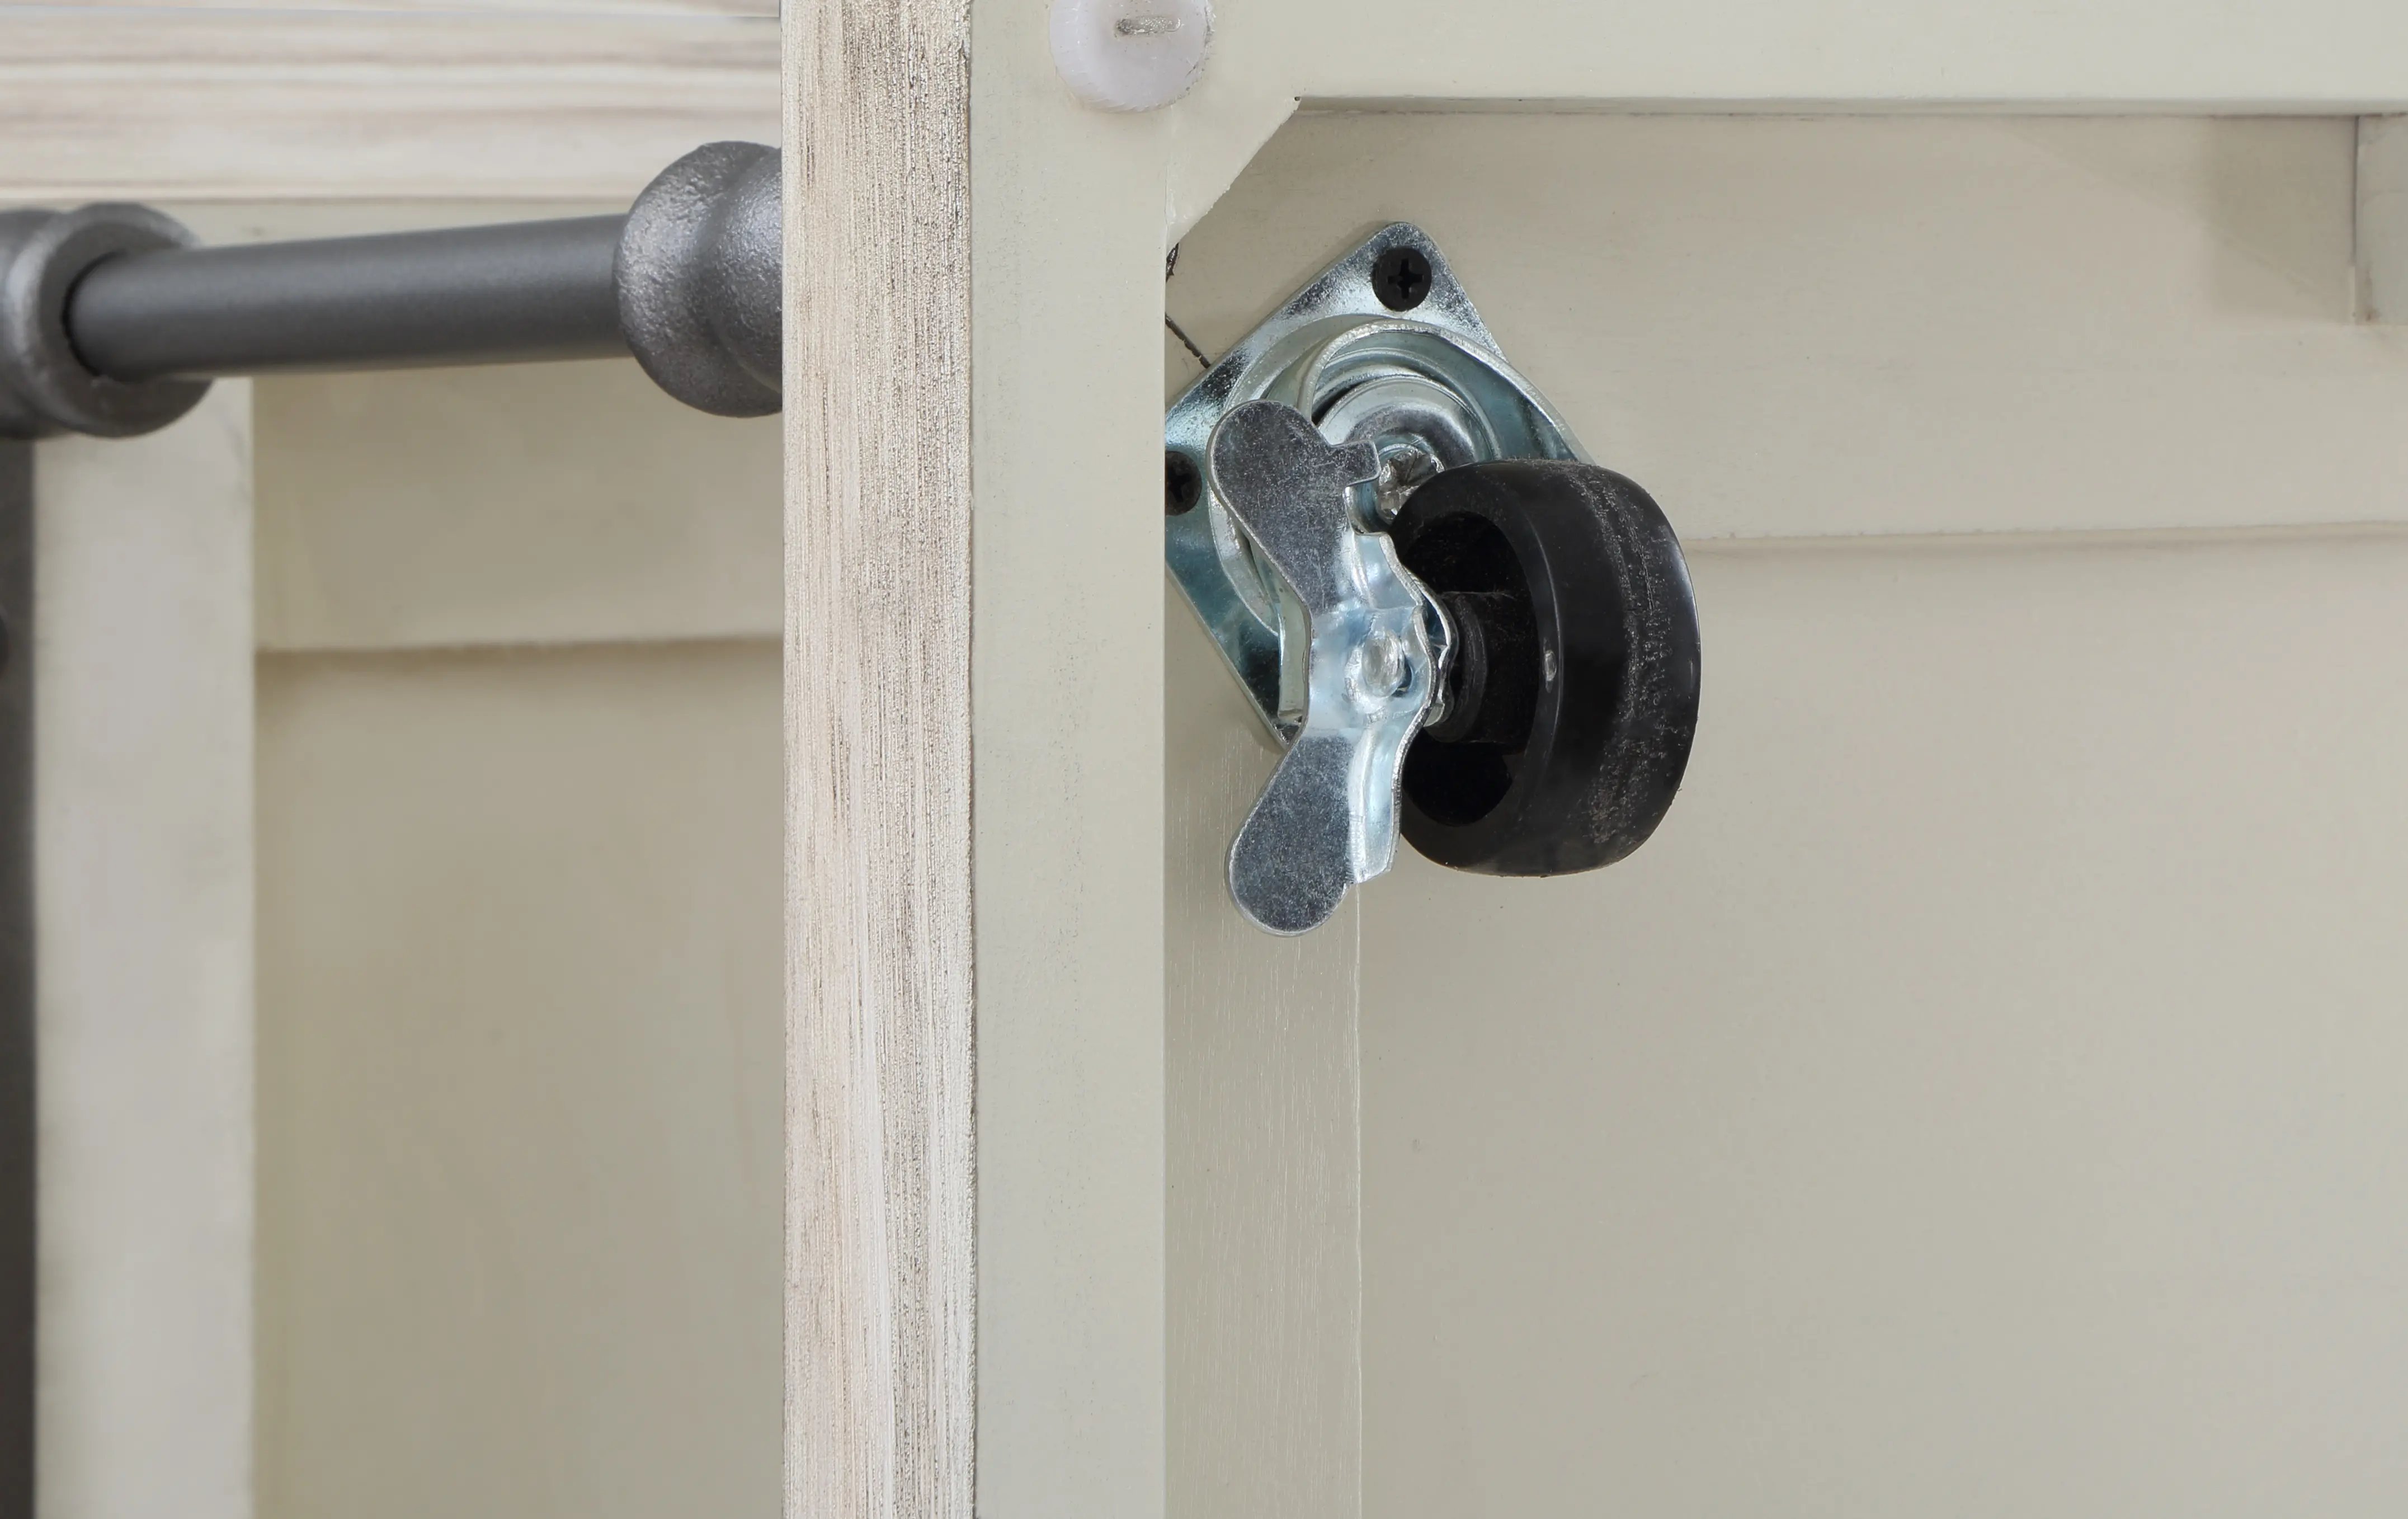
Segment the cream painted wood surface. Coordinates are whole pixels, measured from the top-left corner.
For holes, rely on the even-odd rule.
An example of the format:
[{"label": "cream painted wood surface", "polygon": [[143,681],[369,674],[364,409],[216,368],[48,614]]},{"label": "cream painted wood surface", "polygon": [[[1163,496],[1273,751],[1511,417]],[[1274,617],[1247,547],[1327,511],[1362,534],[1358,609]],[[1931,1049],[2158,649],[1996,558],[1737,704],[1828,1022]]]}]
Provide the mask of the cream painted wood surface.
[{"label": "cream painted wood surface", "polygon": [[2369,321],[2390,323],[2408,322],[2408,116],[2361,117],[2358,136],[2356,248],[2360,314]]},{"label": "cream painted wood surface", "polygon": [[262,424],[280,444],[263,455],[259,483],[259,637],[265,650],[386,649],[776,636],[780,616],[779,424],[775,419],[734,421],[696,412],[666,396],[632,361],[265,379],[255,382]]},{"label": "cream painted wood surface", "polygon": [[971,1519],[975,1276],[972,1044],[969,83],[967,9],[931,0],[807,7],[787,30],[785,426],[787,1160],[785,1512],[883,1519]]},{"label": "cream painted wood surface", "polygon": [[[774,17],[758,0],[523,0],[253,7],[208,4],[0,6],[0,199],[197,193],[295,195],[631,193],[661,164],[700,139],[767,136],[775,111]],[[2121,0],[2072,8],[1873,0],[1800,8],[1779,0],[1727,0],[1669,10],[1639,1],[1523,0],[1485,8],[1476,27],[1440,0],[1251,0],[1220,7],[1214,63],[1199,91],[1158,122],[1172,233],[1189,228],[1300,100],[1424,100],[1523,108],[1532,102],[1729,109],[1813,107],[2361,111],[2408,107],[2408,88],[2387,63],[2408,38],[2408,21],[2380,0],[2229,4],[2208,23],[2179,0]],[[1042,17],[1032,7],[994,14],[1015,37],[1042,37]]]},{"label": "cream painted wood surface", "polygon": [[[629,360],[272,377],[252,382],[261,423],[276,441],[263,455],[257,485],[257,635],[261,648],[280,652],[430,648],[777,637],[781,623],[780,516],[781,426],[775,419],[724,420],[695,411],[665,396]],[[210,245],[609,213],[624,201],[172,202],[164,207]]]},{"label": "cream painted wood surface", "polygon": [[60,440],[36,448],[36,844],[38,1079],[38,1512],[50,1518],[173,1513],[197,1519],[249,1519],[252,1492],[253,1040],[252,699],[250,560],[251,441],[247,386],[232,383],[175,426],[136,441]]},{"label": "cream painted wood surface", "polygon": [[1183,247],[1168,306],[1209,352],[1222,352],[1294,285],[1379,222],[1410,218],[1436,236],[1512,360],[1558,405],[1591,451],[1655,491],[1685,537],[2245,525],[2408,519],[2408,354],[2395,335],[2351,322],[2352,124],[2346,120],[1757,118],[1333,114],[1298,117]]},{"label": "cream painted wood surface", "polygon": [[463,14],[437,9],[145,7],[0,5],[0,199],[70,203],[83,199],[631,196],[665,165],[700,142],[724,138],[776,140],[778,24],[770,15],[667,14],[566,15],[538,9]]},{"label": "cream painted wood surface", "polygon": [[[779,1510],[781,1108],[779,654],[769,638],[728,643],[268,657],[261,661],[260,1492],[265,1519],[709,1515],[765,1519]],[[193,1512],[166,1502],[122,1512]],[[263,427],[263,457],[286,440]]]},{"label": "cream painted wood surface", "polygon": [[1362,1512],[1360,1116],[1356,904],[1351,899],[1326,928],[1303,939],[1271,939],[1240,918],[1228,902],[1227,847],[1279,756],[1186,604],[1166,584],[1166,943],[1168,1440],[1168,1512],[1184,1519],[1343,1519]]},{"label": "cream painted wood surface", "polygon": [[1076,106],[1055,77],[1038,7],[973,7],[970,218],[974,466],[972,676],[977,895],[979,1278],[977,1499],[981,1519],[1147,1519],[1166,1505],[1164,784],[1158,361],[1166,121],[1099,114]]},{"label": "cream painted wood surface", "polygon": [[2381,0],[2243,1],[2204,15],[2185,0],[2117,0],[2077,7],[2000,6],[1983,0],[1853,0],[1800,6],[1789,0],[1727,0],[1670,7],[1648,0],[1519,0],[1483,7],[1475,19],[1453,0],[1249,0],[1218,10],[1214,61],[1196,93],[1168,114],[1173,135],[1168,222],[1175,236],[1191,228],[1300,100],[1322,103],[1424,101],[1471,109],[1949,110],[2355,113],[2408,107],[2408,80],[2394,62],[2408,40],[2408,13]]},{"label": "cream painted wood surface", "polygon": [[[1300,117],[1184,243],[1168,308],[1216,353],[1328,257],[1392,216],[1432,229],[1506,346],[1602,457],[1652,487],[1696,544],[1710,668],[1698,767],[1663,836],[1627,866],[1575,881],[1499,883],[1406,861],[1363,896],[1364,1509],[1402,1514],[1652,1510],[1925,1512],[1985,1492],[2004,1510],[2259,1512],[2301,1492],[2329,1512],[2378,1512],[2401,1480],[2377,1425],[2398,1399],[2389,1164],[2391,939],[2400,666],[2381,631],[2408,565],[2394,526],[2314,527],[2399,516],[2405,350],[2351,320],[2352,124],[2345,121],[1627,119],[1462,114]],[[1715,538],[1937,531],[1987,536],[1807,549]],[[2034,530],[2156,527],[2156,537]]]},{"label": "cream painted wood surface", "polygon": [[[266,379],[254,384],[259,432],[258,628],[263,662],[262,1513],[767,1514],[779,1505],[780,1079],[778,423],[712,420],[667,402],[629,362]],[[171,208],[213,242],[595,212],[608,202],[179,203]]]},{"label": "cream painted wood surface", "polygon": [[1297,5],[1241,0],[1216,15],[1215,59],[1203,85],[1218,98],[1277,88],[1302,98],[1666,102],[2114,103],[2165,108],[2202,104],[2274,108],[2308,104],[2346,110],[2400,97],[2408,85],[2391,61],[2408,34],[2408,18],[2378,0],[2239,1],[2219,6],[2209,20],[2183,0],[2110,0],[2075,9],[1982,4],[1982,0],[1842,0],[1802,7],[1778,0],[1734,0],[1670,8],[1643,0],[1512,0],[1487,7],[1476,23],[1448,0],[1315,0]]},{"label": "cream painted wood surface", "polygon": [[1364,899],[1367,1509],[1397,1516],[1553,1512],[2386,1514],[2408,1489],[2398,1412],[2408,1398],[2408,1183],[2400,1128],[2408,1099],[2400,904],[2408,898],[2408,653],[2398,636],[2408,538],[2384,530],[2184,539],[2056,537],[1706,549],[1692,559],[1706,625],[1705,708],[1687,785],[1661,833],[1623,866],[1555,882],[1485,881],[1408,859]]}]

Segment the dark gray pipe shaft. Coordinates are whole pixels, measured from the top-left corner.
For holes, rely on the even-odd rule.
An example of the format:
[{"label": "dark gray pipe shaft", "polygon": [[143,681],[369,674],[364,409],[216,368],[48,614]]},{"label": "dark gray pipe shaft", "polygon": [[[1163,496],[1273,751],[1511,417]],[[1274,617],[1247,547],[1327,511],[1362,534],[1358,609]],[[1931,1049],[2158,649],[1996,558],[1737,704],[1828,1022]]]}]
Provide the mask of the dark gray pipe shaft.
[{"label": "dark gray pipe shaft", "polygon": [[708,143],[669,165],[639,193],[628,215],[251,246],[196,248],[190,230],[149,207],[106,202],[65,211],[0,208],[0,437],[138,437],[187,414],[216,377],[278,372],[508,363],[631,355],[668,395],[699,409],[728,417],[766,416],[780,410],[781,362],[780,165],[777,150],[755,143]]},{"label": "dark gray pipe shaft", "polygon": [[231,376],[299,369],[347,369],[624,356],[628,352],[614,282],[614,263],[625,217],[605,216],[355,237],[136,252],[101,262],[77,280],[64,311],[68,336],[78,357],[96,373],[122,381]]}]

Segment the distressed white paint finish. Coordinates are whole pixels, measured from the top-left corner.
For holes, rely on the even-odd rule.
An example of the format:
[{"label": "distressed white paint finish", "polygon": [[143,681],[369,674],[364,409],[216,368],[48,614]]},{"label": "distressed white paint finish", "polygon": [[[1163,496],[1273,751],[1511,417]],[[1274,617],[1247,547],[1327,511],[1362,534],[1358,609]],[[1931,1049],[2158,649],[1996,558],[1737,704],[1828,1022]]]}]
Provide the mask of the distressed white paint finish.
[{"label": "distressed white paint finish", "polygon": [[2408,1487],[2408,1045],[2401,910],[2408,898],[2407,534],[2385,528],[2177,538],[2052,536],[1713,547],[1692,557],[1705,623],[1705,708],[1685,787],[1660,833],[1629,860],[1591,876],[1505,882],[1408,858],[1364,894],[1368,1512],[1403,1519],[1489,1514],[2386,1514]]},{"label": "distressed white paint finish", "polygon": [[972,1495],[974,1240],[971,1031],[969,241],[968,12],[947,0],[839,0],[796,10],[786,32],[786,630],[788,1106],[786,1511],[791,1519],[970,1519]]},{"label": "distressed white paint finish", "polygon": [[972,144],[975,635],[973,673],[977,832],[979,1207],[978,1499],[982,1519],[1148,1519],[1165,1506],[1165,1145],[1160,395],[1162,119],[1099,113],[1076,105],[1053,70],[1041,6],[975,6]]},{"label": "distressed white paint finish", "polygon": [[2361,317],[2371,322],[2395,324],[2408,322],[2408,115],[2360,117],[2358,125],[2356,251]]},{"label": "distressed white paint finish", "polygon": [[767,16],[585,16],[360,11],[154,10],[0,6],[0,200],[184,197],[630,196],[664,165],[702,141],[724,138],[775,140],[777,23]]},{"label": "distressed white paint finish", "polygon": [[1272,939],[1240,918],[1229,902],[1226,866],[1229,843],[1279,756],[1215,649],[1176,591],[1166,583],[1167,817],[1165,965],[1168,1088],[1168,1512],[1177,1519],[1348,1519],[1362,1512],[1360,1134],[1356,896],[1311,936]]},{"label": "distressed white paint finish", "polygon": [[39,1053],[39,1510],[50,1518],[172,1513],[197,1519],[248,1519],[251,1507],[253,1196],[251,458],[248,386],[222,383],[189,418],[146,439],[49,441],[36,449],[36,817]]}]

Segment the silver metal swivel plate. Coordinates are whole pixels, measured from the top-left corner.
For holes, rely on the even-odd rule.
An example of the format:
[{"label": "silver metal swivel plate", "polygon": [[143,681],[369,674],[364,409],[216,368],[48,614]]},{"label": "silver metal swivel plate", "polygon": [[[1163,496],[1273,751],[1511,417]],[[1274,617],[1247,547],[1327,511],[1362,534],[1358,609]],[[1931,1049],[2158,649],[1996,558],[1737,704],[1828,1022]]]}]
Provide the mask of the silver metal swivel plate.
[{"label": "silver metal swivel plate", "polygon": [[1248,919],[1274,933],[1299,934],[1326,920],[1349,886],[1382,874],[1393,861],[1398,831],[1398,785],[1404,752],[1442,692],[1448,634],[1443,614],[1398,560],[1383,529],[1413,488],[1438,471],[1497,458],[1587,458],[1548,403],[1507,362],[1433,242],[1414,226],[1388,225],[1326,269],[1219,361],[1168,409],[1164,433],[1172,468],[1196,483],[1191,500],[1167,517],[1166,564],[1268,730],[1288,751],[1232,847],[1231,894]]},{"label": "silver metal swivel plate", "polygon": [[[1166,564],[1271,733],[1284,742],[1303,725],[1308,661],[1301,646],[1283,651],[1299,631],[1279,607],[1280,591],[1211,482],[1207,450],[1223,417],[1250,400],[1277,399],[1307,416],[1329,443],[1369,442],[1380,455],[1382,480],[1364,498],[1358,526],[1380,529],[1420,479],[1442,469],[1498,458],[1588,458],[1554,409],[1506,360],[1434,243],[1416,227],[1387,225],[1325,270],[1231,350],[1171,406],[1165,421],[1165,447],[1205,482],[1192,508],[1167,517]],[[1412,258],[1424,283],[1401,310],[1382,294],[1383,262]]]}]

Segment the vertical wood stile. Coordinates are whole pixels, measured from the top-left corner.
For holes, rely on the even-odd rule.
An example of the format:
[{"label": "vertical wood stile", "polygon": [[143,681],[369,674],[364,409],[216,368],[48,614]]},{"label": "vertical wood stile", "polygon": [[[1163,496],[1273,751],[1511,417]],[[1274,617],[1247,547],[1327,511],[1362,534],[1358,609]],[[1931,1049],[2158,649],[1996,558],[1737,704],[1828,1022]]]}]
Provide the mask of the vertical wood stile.
[{"label": "vertical wood stile", "polygon": [[37,1301],[36,1203],[37,1198],[33,810],[34,444],[0,437],[0,1517],[33,1519],[36,1512],[36,1311]]},{"label": "vertical wood stile", "polygon": [[248,1519],[258,1511],[253,1489],[255,1150],[251,407],[248,381],[220,381],[190,417],[136,439],[62,437],[35,446],[35,627],[10,629],[33,686],[37,1297],[36,1512],[50,1515],[177,1515],[179,1519]]},{"label": "vertical wood stile", "polygon": [[786,12],[786,619],[788,1117],[786,1512],[794,1519],[969,1519],[971,1498],[973,1270],[970,815],[968,6],[961,0],[831,0]]}]

